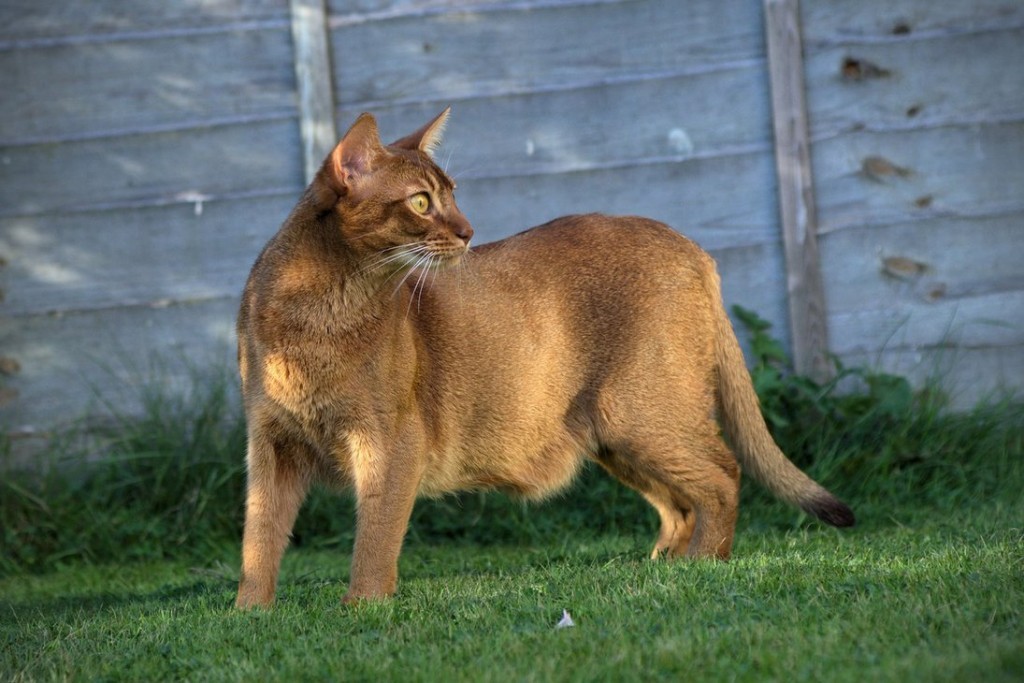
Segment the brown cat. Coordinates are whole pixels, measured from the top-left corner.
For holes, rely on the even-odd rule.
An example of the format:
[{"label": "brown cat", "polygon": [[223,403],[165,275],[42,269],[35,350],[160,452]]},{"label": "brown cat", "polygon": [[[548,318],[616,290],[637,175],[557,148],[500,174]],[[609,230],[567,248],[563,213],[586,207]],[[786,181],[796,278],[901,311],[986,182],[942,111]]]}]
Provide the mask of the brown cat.
[{"label": "brown cat", "polygon": [[347,601],[392,595],[397,587],[397,559],[416,496],[492,487],[537,500],[565,487],[589,457],[644,496],[660,514],[661,528],[651,556],[729,557],[736,519],[740,469],[721,435],[715,414],[744,466],[779,497],[838,527],[854,524],[852,511],[787,461],[767,431],[743,358],[721,300],[714,260],[689,240],[654,220],[596,215],[566,217],[495,243],[468,250],[473,230],[453,200],[454,182],[430,159],[448,116],[447,110],[416,133],[383,147],[373,117],[362,114],[327,159],[286,222],[257,259],[245,289],[238,322],[239,358],[248,427],[248,490],[238,607],[272,603],[281,558],[300,505],[313,480],[355,487],[358,522]]}]

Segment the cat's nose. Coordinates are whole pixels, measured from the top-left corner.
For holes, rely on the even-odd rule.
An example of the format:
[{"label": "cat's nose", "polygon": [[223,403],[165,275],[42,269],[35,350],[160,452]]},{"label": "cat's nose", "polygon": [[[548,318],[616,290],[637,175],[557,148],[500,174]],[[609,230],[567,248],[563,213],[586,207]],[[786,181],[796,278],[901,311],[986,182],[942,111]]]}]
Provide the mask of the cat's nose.
[{"label": "cat's nose", "polygon": [[473,236],[474,232],[470,224],[464,219],[458,219],[452,222],[452,233],[468,243]]}]

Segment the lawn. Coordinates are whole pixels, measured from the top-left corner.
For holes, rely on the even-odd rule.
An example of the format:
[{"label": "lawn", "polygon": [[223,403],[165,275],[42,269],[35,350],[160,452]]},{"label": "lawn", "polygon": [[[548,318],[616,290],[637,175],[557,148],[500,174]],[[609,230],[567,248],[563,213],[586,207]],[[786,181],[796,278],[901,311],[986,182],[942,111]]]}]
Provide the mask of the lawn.
[{"label": "lawn", "polygon": [[[0,581],[2,623],[0,677],[6,680],[535,680],[727,680],[1018,681],[1024,679],[1024,505],[980,505],[967,513],[914,513],[902,524],[898,514],[845,533],[819,527],[741,533],[730,563],[644,561],[648,538],[608,535],[585,539],[549,539],[544,545],[412,544],[402,556],[400,594],[388,603],[341,607],[349,557],[344,552],[298,549],[286,555],[278,604],[270,611],[238,612],[231,608],[237,570],[229,552],[206,563],[168,561],[71,567],[40,575],[18,575]],[[566,609],[576,626],[555,628]]]}]

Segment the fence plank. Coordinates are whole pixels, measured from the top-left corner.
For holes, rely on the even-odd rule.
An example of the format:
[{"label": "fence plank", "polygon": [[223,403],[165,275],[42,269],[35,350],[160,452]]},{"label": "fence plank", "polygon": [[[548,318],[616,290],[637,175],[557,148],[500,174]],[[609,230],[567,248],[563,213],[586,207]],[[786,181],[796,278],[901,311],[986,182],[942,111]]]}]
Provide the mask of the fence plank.
[{"label": "fence plank", "polygon": [[921,386],[930,381],[937,384],[948,396],[951,408],[968,409],[980,400],[996,398],[1006,395],[1021,396],[1019,378],[1024,376],[1024,345],[975,348],[942,346],[911,353],[904,349],[897,349],[839,354],[841,361],[849,367],[867,367],[908,377],[915,386]]},{"label": "fence plank", "polygon": [[[18,316],[237,295],[260,248],[284,220],[300,192],[298,184],[265,194],[203,199],[202,188],[193,202],[180,201],[85,212],[56,212],[0,217],[0,253],[9,265],[2,270],[8,315]],[[603,211],[616,214],[641,214],[664,220],[711,250],[777,244],[778,238],[773,215],[774,194],[770,179],[772,163],[769,151],[755,153],[573,173],[495,178],[460,178],[458,202],[477,230],[476,243],[494,240],[570,212]],[[287,156],[287,148],[279,148],[275,153]]]},{"label": "fence plank", "polygon": [[161,34],[216,29],[220,27],[259,23],[284,27],[286,23],[288,0],[200,0],[185,2],[168,2],[164,0],[131,0],[130,5],[123,0],[90,0],[86,2],[54,2],[35,0],[4,0],[0,5],[0,50],[12,43],[19,45],[45,43],[79,42],[92,39],[105,41],[128,34],[150,33]]},{"label": "fence plank", "polygon": [[181,386],[193,370],[234,367],[234,329],[238,299],[230,297],[166,307],[137,306],[112,308],[78,314],[0,317],[0,348],[19,362],[20,372],[5,379],[5,385],[18,393],[12,402],[2,408],[3,423],[15,437],[66,425],[84,416],[114,410],[128,415],[139,412],[142,388],[162,387],[169,392]]},{"label": "fence plank", "polygon": [[879,133],[859,131],[816,143],[813,149],[820,235],[858,226],[877,225],[946,216],[970,217],[1010,213],[1024,209],[1024,121],[976,126],[946,126],[916,130]]},{"label": "fence plank", "polygon": [[[820,236],[821,259],[830,266],[823,274],[831,315],[869,309],[932,305],[1004,291],[1024,290],[1024,228],[1024,211],[984,217],[940,216],[898,223],[853,227]],[[1024,330],[1024,314],[1013,323]]]},{"label": "fence plank", "polygon": [[820,378],[826,377],[829,372],[826,312],[816,237],[817,224],[809,150],[798,5],[796,0],[765,0],[765,11],[768,54],[776,148],[776,161],[780,210],[785,249],[793,361],[798,372]]},{"label": "fence plank", "polygon": [[242,30],[224,34],[198,34],[157,39],[139,38],[114,41],[56,45],[22,50],[0,51],[0,87],[5,94],[0,100],[0,145],[52,142],[141,134],[227,122],[279,119],[295,115],[294,74],[290,67],[291,47],[287,28]]},{"label": "fence plank", "polygon": [[159,204],[227,194],[249,194],[261,190],[301,187],[301,163],[294,151],[298,149],[298,128],[291,119],[244,124],[64,143],[17,146],[4,149],[0,173],[0,216],[35,215],[48,212],[94,210],[136,205]]},{"label": "fence plank", "polygon": [[965,33],[986,33],[1024,25],[1024,3],[1013,0],[973,0],[962,2],[937,2],[933,0],[859,0],[855,2],[807,2],[803,8],[803,20],[805,44],[811,52],[821,46],[885,42],[889,41],[943,39],[948,36]]},{"label": "fence plank", "polygon": [[761,153],[594,170],[586,172],[459,180],[458,204],[475,227],[477,242],[494,240],[568,213],[602,212],[612,214],[639,214],[668,223],[710,250],[749,245],[778,244],[777,224],[774,215],[775,198],[771,181],[772,161],[770,151]]},{"label": "fence plank", "polygon": [[327,21],[324,0],[291,0],[292,32],[295,49],[294,62],[299,94],[301,136],[303,149],[304,172],[306,183],[311,182],[323,160],[337,142],[337,133],[334,123],[334,107],[333,84],[328,40]]},{"label": "fence plank", "polygon": [[1012,321],[1024,320],[1024,291],[1012,288],[1005,291],[995,291],[954,300],[940,299],[934,302],[905,302],[889,306],[830,314],[829,323],[835,334],[834,352],[841,355],[859,351],[874,352],[902,350],[913,352],[930,348],[975,348],[1024,346],[1024,327]]},{"label": "fence plank", "polygon": [[678,0],[642,0],[573,6],[560,4],[534,6],[532,2],[511,3],[486,14],[449,12],[340,25],[331,29],[338,102],[371,108],[382,102],[413,103],[445,97],[450,101],[470,97],[500,97],[518,93],[621,82],[629,80],[733,68],[742,63],[763,61],[763,32],[759,5],[743,0],[688,3],[682,12]]},{"label": "fence plank", "polygon": [[[0,349],[19,362],[22,371],[5,379],[5,386],[19,393],[3,410],[2,418],[16,436],[61,426],[81,417],[112,409],[129,414],[139,409],[140,388],[160,386],[169,392],[185,384],[191,369],[223,368],[234,374],[234,326],[238,303],[236,295],[165,306],[123,306],[59,315],[44,314],[0,318]],[[723,288],[726,301],[739,303],[776,322],[785,309],[779,281],[781,256],[773,244],[726,250],[714,254],[723,273]]]},{"label": "fence plank", "polygon": [[[574,89],[523,93],[499,98],[473,98],[452,103],[444,99],[416,104],[383,104],[372,109],[385,139],[395,139],[418,128],[449,104],[454,104],[444,143],[437,156],[441,164],[459,178],[571,172],[656,161],[677,161],[771,150],[770,114],[763,65],[755,64],[735,69]],[[340,107],[337,120],[340,130],[351,124],[364,108],[356,104]],[[637,102],[648,103],[641,117],[637,115]],[[636,188],[641,201],[645,188]]]},{"label": "fence plank", "polygon": [[287,215],[295,201],[297,189],[276,195],[92,212],[47,214],[0,218],[0,252],[8,263],[3,272],[6,314],[11,316],[82,311],[133,305],[168,305],[178,302],[239,295],[247,273],[260,250]]},{"label": "fence plank", "polygon": [[1024,119],[1024,81],[1019,71],[1006,66],[1024,63],[1024,28],[988,33],[970,33],[932,40],[911,40],[838,46],[807,53],[806,62],[806,85],[813,140],[818,141],[853,131],[868,130],[877,132],[898,131],[959,124],[974,125]]}]

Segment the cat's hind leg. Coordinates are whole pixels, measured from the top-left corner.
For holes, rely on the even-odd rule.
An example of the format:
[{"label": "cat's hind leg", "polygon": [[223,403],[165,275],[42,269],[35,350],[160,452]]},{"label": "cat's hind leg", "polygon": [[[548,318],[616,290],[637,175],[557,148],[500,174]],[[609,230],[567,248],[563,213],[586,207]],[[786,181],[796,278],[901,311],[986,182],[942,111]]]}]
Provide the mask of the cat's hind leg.
[{"label": "cat's hind leg", "polygon": [[661,557],[674,558],[685,554],[688,548],[694,528],[694,513],[688,508],[681,507],[664,492],[641,492],[642,496],[655,508],[658,513],[660,521],[659,533],[651,553],[651,559],[657,559]]},{"label": "cat's hind leg", "polygon": [[699,445],[691,447],[690,451],[694,457],[685,459],[681,466],[668,466],[666,474],[672,476],[671,487],[692,502],[695,517],[693,532],[686,555],[691,558],[711,558],[726,559],[730,556],[738,513],[740,470],[733,454],[717,434],[699,440]]},{"label": "cat's hind leg", "polygon": [[635,461],[631,458],[622,458],[619,454],[608,449],[602,449],[595,457],[598,463],[621,482],[640,493],[659,515],[660,529],[649,558],[656,559],[661,557],[672,558],[684,555],[687,551],[694,528],[694,515],[687,502],[673,497],[670,490],[645,472],[635,467]]},{"label": "cat's hind leg", "polygon": [[717,433],[716,425],[710,420],[705,428],[681,438],[671,438],[665,434],[644,438],[633,437],[604,451],[598,458],[603,465],[625,484],[641,492],[658,512],[661,519],[662,527],[652,556],[664,552],[670,557],[682,555],[693,558],[707,557],[725,559],[730,555],[738,509],[739,485],[739,468],[734,456]]}]

